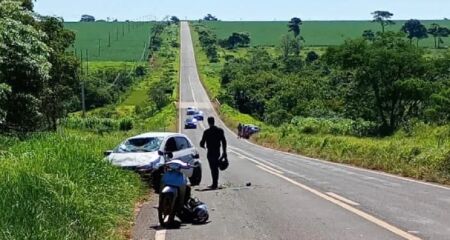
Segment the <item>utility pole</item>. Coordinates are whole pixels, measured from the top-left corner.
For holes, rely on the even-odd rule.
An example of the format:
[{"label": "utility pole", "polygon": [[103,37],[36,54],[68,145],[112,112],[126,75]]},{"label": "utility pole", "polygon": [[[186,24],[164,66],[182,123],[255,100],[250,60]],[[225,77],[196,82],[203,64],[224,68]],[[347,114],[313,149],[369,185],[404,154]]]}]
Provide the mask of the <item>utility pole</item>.
[{"label": "utility pole", "polygon": [[81,91],[82,109],[82,116],[84,119],[86,114],[85,97],[85,84],[83,74],[83,52],[81,49],[81,66],[80,70],[81,72],[80,77],[82,78],[81,83]]},{"label": "utility pole", "polygon": [[86,49],[86,75],[89,75],[89,56],[88,49]]},{"label": "utility pole", "polygon": [[125,25],[122,24],[122,36],[125,36]]},{"label": "utility pole", "polygon": [[102,55],[101,54],[101,39],[98,39],[98,56]]},{"label": "utility pole", "polygon": [[108,47],[111,47],[111,34],[109,31],[108,40]]}]

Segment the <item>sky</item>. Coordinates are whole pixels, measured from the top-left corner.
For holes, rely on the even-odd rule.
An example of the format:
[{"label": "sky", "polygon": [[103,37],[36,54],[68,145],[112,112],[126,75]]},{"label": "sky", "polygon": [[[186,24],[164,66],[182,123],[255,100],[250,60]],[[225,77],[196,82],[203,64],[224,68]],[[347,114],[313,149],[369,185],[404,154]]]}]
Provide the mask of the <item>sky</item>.
[{"label": "sky", "polygon": [[35,5],[35,11],[43,15],[63,17],[65,21],[78,21],[82,14],[89,14],[99,19],[117,19],[121,21],[126,20],[160,20],[169,15],[174,15],[182,19],[199,19],[210,13],[222,20],[237,21],[241,20],[254,21],[265,20],[269,21],[276,20],[287,20],[293,17],[299,17],[303,20],[366,20],[371,18],[370,13],[376,10],[386,10],[394,13],[393,19],[428,19],[433,20],[437,19],[450,18],[450,0],[220,0],[111,0],[36,0]]}]

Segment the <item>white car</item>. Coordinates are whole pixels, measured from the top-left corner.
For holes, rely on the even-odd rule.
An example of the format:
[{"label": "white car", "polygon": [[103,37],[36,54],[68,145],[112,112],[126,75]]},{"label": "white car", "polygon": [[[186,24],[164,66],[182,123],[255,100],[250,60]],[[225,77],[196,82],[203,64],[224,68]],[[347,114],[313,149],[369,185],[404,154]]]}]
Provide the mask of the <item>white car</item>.
[{"label": "white car", "polygon": [[199,112],[198,108],[194,107],[188,107],[187,110],[186,114],[188,115],[188,116],[197,114]]},{"label": "white car", "polygon": [[[132,137],[127,139],[117,146],[114,150],[106,151],[105,154],[107,160],[112,164],[119,167],[132,170],[137,170],[140,168],[145,168],[151,171],[154,170],[158,170],[165,162],[169,154],[171,159],[178,159],[189,164],[194,165],[198,162],[198,152],[187,136],[179,133],[156,133],[147,133]],[[187,177],[191,177],[193,173],[192,169],[187,175]]]}]

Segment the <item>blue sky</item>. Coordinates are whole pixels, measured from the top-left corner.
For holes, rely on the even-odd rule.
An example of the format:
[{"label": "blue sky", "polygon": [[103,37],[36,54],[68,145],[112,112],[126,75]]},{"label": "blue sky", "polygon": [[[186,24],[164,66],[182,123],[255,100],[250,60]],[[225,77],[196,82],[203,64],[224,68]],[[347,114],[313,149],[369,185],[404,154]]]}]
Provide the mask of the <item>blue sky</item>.
[{"label": "blue sky", "polygon": [[175,15],[182,19],[198,19],[210,12],[222,20],[287,20],[294,16],[298,16],[304,20],[362,20],[371,18],[370,13],[376,10],[388,10],[395,14],[394,19],[437,19],[450,18],[450,0],[221,0],[117,0],[37,0],[34,10],[43,15],[51,15],[63,17],[67,21],[77,21],[83,13],[94,15],[97,19],[116,18],[120,20],[155,19],[161,19],[167,15]]}]

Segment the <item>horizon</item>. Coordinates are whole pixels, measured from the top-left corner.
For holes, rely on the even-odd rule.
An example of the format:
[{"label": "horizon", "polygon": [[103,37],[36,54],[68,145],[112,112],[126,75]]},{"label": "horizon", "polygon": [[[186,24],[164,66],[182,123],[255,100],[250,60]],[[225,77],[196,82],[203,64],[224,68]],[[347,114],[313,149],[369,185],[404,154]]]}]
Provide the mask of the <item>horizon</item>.
[{"label": "horizon", "polygon": [[131,3],[118,0],[108,0],[89,1],[85,0],[73,1],[63,0],[59,1],[53,0],[39,0],[34,3],[36,12],[43,15],[62,17],[66,22],[77,22],[83,14],[91,15],[98,19],[107,20],[107,18],[123,21],[127,20],[136,21],[162,20],[167,16],[176,16],[183,20],[195,21],[209,13],[224,21],[288,21],[293,17],[298,17],[305,21],[371,21],[371,13],[377,10],[385,10],[394,13],[392,20],[402,21],[411,19],[428,20],[443,20],[450,17],[450,13],[445,10],[450,8],[450,2],[443,0],[431,0],[426,2],[422,0],[399,0],[395,1],[385,0],[380,0],[376,2],[369,0],[348,0],[344,2],[338,2],[331,0],[301,1],[291,2],[287,0],[279,0],[274,4],[252,0],[243,1],[231,0],[224,2],[209,0],[200,0],[193,2],[187,2],[179,0],[174,0],[170,2],[157,2],[153,0],[135,0]]}]

